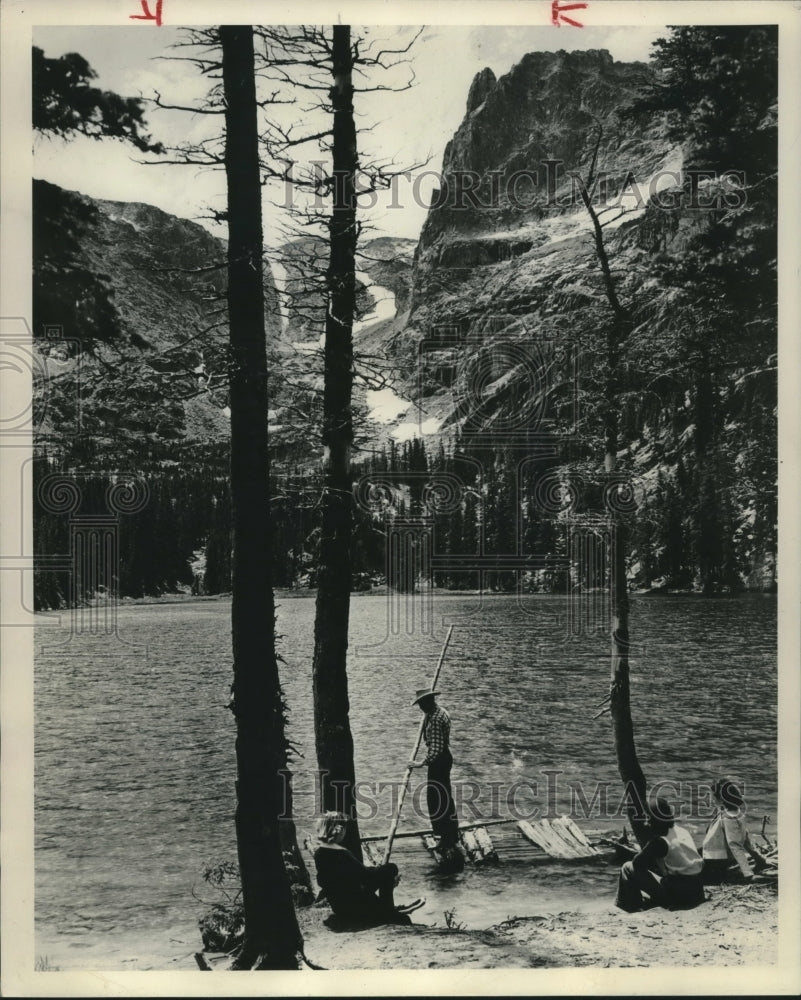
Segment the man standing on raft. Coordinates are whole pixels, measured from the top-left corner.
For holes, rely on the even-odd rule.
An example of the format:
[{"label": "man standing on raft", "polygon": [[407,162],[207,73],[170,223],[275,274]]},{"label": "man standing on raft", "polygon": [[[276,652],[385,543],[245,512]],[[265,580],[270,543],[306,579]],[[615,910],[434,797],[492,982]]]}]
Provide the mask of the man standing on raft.
[{"label": "man standing on raft", "polygon": [[418,704],[425,715],[423,736],[428,752],[422,761],[409,761],[409,768],[428,766],[427,802],[433,833],[440,838],[435,850],[445,859],[462,853],[458,850],[458,821],[451,786],[451,771],[453,760],[449,747],[450,729],[451,725],[448,713],[436,704],[435,696],[440,692],[428,688],[418,689],[412,705]]}]

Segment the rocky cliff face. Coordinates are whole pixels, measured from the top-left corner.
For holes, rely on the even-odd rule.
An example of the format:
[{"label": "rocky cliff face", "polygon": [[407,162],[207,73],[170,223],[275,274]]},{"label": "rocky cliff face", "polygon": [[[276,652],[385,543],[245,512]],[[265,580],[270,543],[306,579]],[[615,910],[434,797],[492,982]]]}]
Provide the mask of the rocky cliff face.
[{"label": "rocky cliff face", "polygon": [[[582,202],[578,177],[587,185],[604,227],[604,238],[619,281],[644,277],[643,255],[657,246],[674,245],[705,223],[698,213],[672,212],[669,218],[648,204],[651,192],[675,186],[683,161],[682,148],[668,140],[661,120],[634,129],[615,120],[620,103],[635,94],[652,75],[645,64],[616,64],[607,51],[567,52],[527,54],[508,74],[496,80],[489,69],[478,73],[470,89],[465,119],[446,148],[442,168],[443,187],[434,198],[415,254],[410,310],[403,336],[396,342],[406,365],[415,364],[421,342],[440,327],[470,331],[471,342],[487,340],[480,330],[494,330],[488,339],[527,341],[541,332],[576,331],[593,307],[600,318],[606,308],[603,279],[594,244],[592,222]],[[422,379],[428,390],[425,407],[453,431],[463,422],[462,395]],[[460,347],[449,360],[457,368],[464,353]]]},{"label": "rocky cliff face", "polygon": [[[423,249],[430,248],[441,234],[453,229],[465,234],[521,225],[525,219],[539,219],[547,209],[548,188],[555,178],[542,164],[559,162],[558,184],[567,182],[567,172],[585,167],[593,154],[597,122],[629,95],[639,89],[651,73],[644,64],[615,64],[607,51],[530,53],[497,81],[489,68],[478,73],[468,95],[466,117],[445,150],[442,168],[444,184],[425,225],[421,240]],[[662,136],[641,134],[633,145],[619,135],[609,132],[601,137],[599,155],[614,188],[630,168],[654,169],[664,152]],[[480,179],[471,194],[466,182],[459,187],[459,171]]]},{"label": "rocky cliff face", "polygon": [[661,169],[681,168],[681,152],[668,142],[661,124],[627,133],[608,119],[622,101],[636,92],[651,75],[645,64],[616,64],[607,51],[530,53],[498,81],[489,69],[478,73],[471,87],[465,119],[445,150],[441,174],[444,182],[433,203],[421,235],[414,274],[413,313],[424,304],[429,317],[445,272],[450,280],[461,280],[460,270],[503,263],[582,234],[589,226],[573,173],[587,180],[591,164],[600,175],[594,192],[612,202],[631,181],[644,186],[646,200],[649,180]]},{"label": "rocky cliff face", "polygon": [[[596,479],[603,454],[604,333],[612,318],[593,222],[581,198],[581,177],[596,213],[616,292],[634,317],[617,378],[621,431],[620,466],[637,484],[642,522],[636,527],[631,572],[638,585],[735,589],[741,581],[758,589],[774,585],[775,475],[754,451],[775,454],[775,394],[770,382],[759,384],[756,406],[743,395],[750,368],[770,370],[771,336],[750,345],[738,345],[736,293],[738,266],[734,265],[718,311],[708,309],[709,291],[697,288],[693,307],[692,276],[680,290],[670,284],[691,260],[706,268],[723,246],[733,259],[750,253],[752,222],[769,234],[774,206],[756,194],[746,210],[742,191],[716,178],[695,182],[682,173],[688,145],[669,136],[664,115],[628,116],[619,112],[653,77],[648,65],[615,63],[607,51],[531,53],[497,81],[489,69],[478,73],[469,91],[465,118],[444,152],[441,190],[435,194],[415,255],[410,312],[392,347],[423,392],[419,404],[444,437],[460,436],[466,450],[471,432],[507,429],[529,406],[532,395],[550,396],[552,430],[561,433],[558,393],[571,376],[557,372],[542,344],[570,345],[580,369],[575,388],[581,423],[563,441],[555,461]],[[654,513],[665,520],[665,504],[683,507],[652,544]],[[675,542],[682,552],[667,569],[666,553]],[[716,573],[698,570],[708,549]],[[770,250],[760,263],[770,289]],[[548,376],[532,380],[532,364]],[[680,302],[686,310],[686,325],[678,321]],[[498,434],[498,453],[506,448],[504,434]],[[720,363],[710,363],[710,352],[720,352]],[[748,464],[748,487],[739,477]]]}]

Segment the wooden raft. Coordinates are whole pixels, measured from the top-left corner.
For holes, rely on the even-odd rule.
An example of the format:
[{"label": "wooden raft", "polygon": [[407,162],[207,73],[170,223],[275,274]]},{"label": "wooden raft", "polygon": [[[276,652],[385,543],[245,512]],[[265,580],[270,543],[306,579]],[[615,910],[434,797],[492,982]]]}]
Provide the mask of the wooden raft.
[{"label": "wooden raft", "polygon": [[[570,817],[565,815],[552,820],[546,819],[531,821],[498,818],[464,825],[459,828],[460,845],[467,861],[475,865],[498,863],[499,857],[489,827],[517,827],[523,842],[533,844],[543,856],[558,859],[580,859],[611,855],[621,845],[616,841],[602,840],[592,843]],[[380,834],[362,838],[362,849],[366,864],[375,865],[382,864],[387,837]],[[419,829],[397,833],[396,840],[417,839],[435,859],[434,848],[437,842],[431,830]],[[305,848],[311,856],[314,846],[310,837],[304,839]],[[506,839],[507,847],[519,860],[519,852]]]},{"label": "wooden raft", "polygon": [[[460,828],[459,835],[459,841],[465,856],[466,860],[474,864],[491,863],[498,863],[498,857],[490,835],[484,826]],[[432,834],[427,833],[422,836],[424,845],[431,855],[435,857],[435,849],[438,841]]]},{"label": "wooden raft", "polygon": [[[490,835],[486,828],[487,823],[492,824],[493,820],[478,824],[467,824],[459,828],[459,841],[467,860],[475,864],[495,863],[499,860]],[[386,838],[382,837],[368,837],[362,839],[363,854],[370,864],[377,865],[382,863]],[[431,830],[419,830],[400,833],[395,836],[401,839],[412,837],[419,837],[425,847],[433,856],[437,841]],[[495,820],[495,824],[513,822],[508,820]]]},{"label": "wooden raft", "polygon": [[[498,863],[498,854],[488,827],[496,825],[502,826],[515,825],[525,840],[533,844],[546,855],[558,859],[573,859],[594,857],[608,852],[591,843],[569,816],[562,816],[552,820],[545,819],[529,822],[524,820],[502,819],[467,824],[459,828],[460,844],[466,859],[473,864]],[[369,864],[381,864],[386,837],[373,836],[362,839],[363,852]],[[403,831],[396,835],[399,839],[410,838],[420,838],[424,847],[434,856],[434,849],[437,842],[431,830]]]},{"label": "wooden raft", "polygon": [[551,821],[543,819],[530,823],[524,820],[518,821],[517,825],[524,837],[539,847],[550,856],[557,858],[579,858],[595,856],[602,852],[589,842],[585,835],[569,816],[564,815]]}]

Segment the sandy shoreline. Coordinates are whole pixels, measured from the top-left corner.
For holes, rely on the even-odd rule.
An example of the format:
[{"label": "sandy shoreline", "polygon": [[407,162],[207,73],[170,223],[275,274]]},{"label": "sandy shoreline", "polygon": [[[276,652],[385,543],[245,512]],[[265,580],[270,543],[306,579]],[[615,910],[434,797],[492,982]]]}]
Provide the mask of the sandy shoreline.
[{"label": "sandy shoreline", "polygon": [[568,968],[593,967],[771,966],[777,962],[778,902],[776,891],[768,886],[714,886],[706,888],[707,902],[692,910],[671,912],[660,908],[629,915],[617,909],[611,901],[593,901],[576,909],[518,917],[485,930],[450,930],[441,926],[383,927],[357,933],[333,933],[322,923],[329,909],[315,906],[304,912],[302,918],[306,955],[312,962],[330,969]]},{"label": "sandy shoreline", "polygon": [[[778,900],[775,888],[765,885],[747,886],[707,886],[707,902],[693,910],[670,912],[659,908],[629,915],[615,908],[612,899],[576,900],[576,906],[540,908],[541,912],[515,917],[484,929],[448,929],[444,920],[407,927],[388,926],[357,932],[337,933],[323,923],[330,911],[324,903],[298,911],[308,961],[327,970],[370,969],[476,969],[772,966],[777,962]],[[152,953],[152,941],[121,936],[115,944],[97,937],[82,948],[66,941],[46,955],[49,970],[197,971],[193,952],[201,948],[199,933],[175,929],[163,936],[158,954]]]}]

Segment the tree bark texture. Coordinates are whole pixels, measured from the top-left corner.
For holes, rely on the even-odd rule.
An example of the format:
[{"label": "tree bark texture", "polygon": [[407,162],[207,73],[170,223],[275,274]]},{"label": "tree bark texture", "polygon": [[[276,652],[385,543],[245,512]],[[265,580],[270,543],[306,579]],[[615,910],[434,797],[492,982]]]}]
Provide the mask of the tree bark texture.
[{"label": "tree bark texture", "polygon": [[357,238],[355,176],[358,163],[356,127],[353,112],[352,55],[349,25],[333,26],[330,102],[333,110],[333,208],[329,223],[330,242],[324,358],[324,395],[322,440],[324,451],[324,486],[313,665],[315,737],[320,779],[321,803],[324,809],[343,811],[349,819],[345,845],[360,859],[362,854],[354,805],[355,769],[349,715],[347,660],[351,575],[352,486],[350,472],[350,453],[354,437],[351,406],[353,358],[352,333],[356,299],[355,256]]},{"label": "tree bark texture", "polygon": [[231,479],[233,535],[232,603],[233,685],[232,706],[236,720],[237,795],[236,830],[245,917],[245,942],[233,968],[298,969],[302,943],[282,854],[278,817],[284,812],[282,767],[286,759],[284,711],[274,640],[274,605],[271,575],[271,539],[268,485],[267,372],[263,290],[261,198],[252,28],[248,26],[221,26],[226,140],[225,163],[228,194],[228,306],[230,330]]}]

